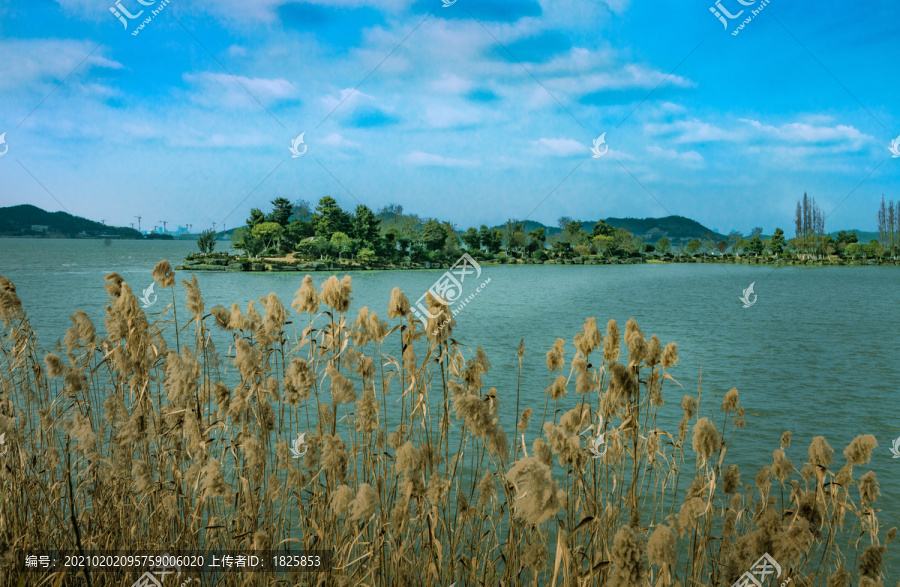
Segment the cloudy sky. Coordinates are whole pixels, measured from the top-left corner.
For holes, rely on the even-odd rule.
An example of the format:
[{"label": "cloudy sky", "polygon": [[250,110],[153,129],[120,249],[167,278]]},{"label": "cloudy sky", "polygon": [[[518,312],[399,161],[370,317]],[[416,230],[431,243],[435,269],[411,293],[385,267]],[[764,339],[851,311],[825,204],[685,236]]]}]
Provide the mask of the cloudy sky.
[{"label": "cloudy sky", "polygon": [[[686,215],[720,231],[789,228],[796,200],[808,191],[828,213],[827,228],[875,229],[876,200],[900,197],[900,158],[891,158],[890,142],[900,134],[900,87],[895,60],[900,56],[900,4],[883,0],[865,3],[770,1],[758,15],[735,0],[718,2],[724,24],[710,10],[710,1],[548,0],[460,0],[445,8],[440,0],[172,0],[153,15],[167,0],[121,0],[114,15],[111,0],[12,0],[0,6],[0,133],[6,132],[0,163],[0,206],[28,203],[126,226],[141,214],[143,229],[157,223],[233,226],[277,196],[313,201],[331,194],[346,208],[401,203],[407,211],[450,220],[460,226],[529,218],[553,225],[563,214],[581,219]],[[288,147],[302,132],[306,154],[294,159]],[[595,158],[589,148],[605,132],[604,156]]]}]

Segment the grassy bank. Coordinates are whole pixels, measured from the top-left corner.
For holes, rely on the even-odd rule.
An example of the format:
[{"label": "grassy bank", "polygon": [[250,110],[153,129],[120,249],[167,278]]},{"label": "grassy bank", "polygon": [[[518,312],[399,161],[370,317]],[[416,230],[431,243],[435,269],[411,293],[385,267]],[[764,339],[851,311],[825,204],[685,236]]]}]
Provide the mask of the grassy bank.
[{"label": "grassy bank", "polygon": [[[453,263],[443,262],[406,262],[398,264],[372,262],[364,263],[354,260],[337,260],[319,261],[295,258],[290,255],[283,257],[263,257],[256,259],[233,256],[223,253],[210,255],[192,255],[185,259],[182,265],[176,266],[175,270],[200,271],[273,272],[323,272],[366,270],[394,270],[449,269]],[[784,266],[900,266],[900,261],[886,258],[868,259],[839,257],[835,256],[819,259],[713,256],[699,256],[673,256],[659,257],[645,256],[602,258],[595,256],[540,260],[508,258],[487,260],[477,259],[480,265],[594,265],[660,263],[697,263]]]},{"label": "grassy bank", "polygon": [[[730,446],[739,441],[746,421],[736,388],[715,405],[699,391],[688,394],[677,381],[678,346],[644,334],[633,319],[623,329],[610,320],[602,333],[593,317],[567,342],[560,337],[551,349],[518,349],[546,354],[546,404],[529,407],[520,404],[517,389],[490,388],[490,358],[455,341],[449,310],[431,299],[433,317],[425,328],[411,316],[408,298],[396,288],[384,313],[364,307],[350,317],[351,278],[330,276],[317,286],[309,275],[302,279],[289,308],[272,293],[245,308],[206,307],[195,277],[185,283],[187,300],[174,299],[175,274],[164,261],[152,273],[170,305],[158,314],[145,314],[128,283],[115,273],[105,277],[109,297],[103,333],[77,308],[61,348],[41,354],[27,317],[28,300],[19,300],[12,282],[0,276],[0,354],[0,430],[8,450],[0,459],[0,585],[76,584],[76,573],[23,574],[15,568],[15,554],[35,549],[191,551],[308,549],[333,551],[330,573],[296,574],[287,584],[350,585],[731,585],[766,552],[783,568],[778,585],[879,585],[887,571],[881,561],[897,530],[878,523],[878,481],[864,468],[876,443],[872,436],[859,436],[837,457],[823,436],[798,449],[786,430],[769,465],[742,472],[726,458]],[[516,430],[504,430],[498,423],[499,400],[516,410]],[[121,578],[95,571],[83,578],[93,585],[131,585]],[[681,404],[681,418],[670,421],[657,416],[664,402]],[[277,584],[275,576],[259,574],[248,584]],[[227,350],[212,343],[220,334],[230,341]],[[246,585],[237,575],[215,584]]]}]

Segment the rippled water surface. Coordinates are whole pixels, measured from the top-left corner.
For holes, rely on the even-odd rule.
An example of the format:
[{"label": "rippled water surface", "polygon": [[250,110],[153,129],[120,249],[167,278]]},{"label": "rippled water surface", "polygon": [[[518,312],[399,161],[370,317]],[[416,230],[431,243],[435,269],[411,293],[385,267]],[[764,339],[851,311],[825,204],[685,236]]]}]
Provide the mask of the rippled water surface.
[{"label": "rippled water surface", "polygon": [[[691,393],[702,385],[701,411],[721,419],[720,400],[727,390],[735,386],[747,411],[747,425],[729,449],[728,461],[740,464],[747,484],[760,466],[770,464],[782,431],[792,430],[794,440],[786,455],[799,465],[813,436],[824,435],[843,464],[843,448],[858,434],[874,434],[879,445],[870,464],[881,484],[880,518],[887,527],[900,524],[900,459],[892,459],[888,449],[900,433],[900,365],[897,358],[900,339],[900,269],[889,267],[833,267],[813,268],[688,264],[652,264],[632,266],[483,266],[481,280],[490,277],[491,283],[457,316],[456,339],[474,348],[482,344],[493,366],[485,382],[499,389],[506,431],[515,426],[517,346],[524,337],[526,353],[522,370],[520,406],[542,411],[548,379],[544,355],[558,336],[567,340],[566,359],[572,360],[572,338],[587,317],[596,317],[601,327],[611,318],[623,324],[633,316],[647,335],[657,334],[663,343],[677,342],[681,361],[670,373]],[[0,273],[14,282],[42,345],[48,350],[70,324],[68,317],[76,308],[87,311],[102,332],[106,296],[103,277],[107,272],[118,271],[137,293],[150,284],[153,264],[165,257],[175,266],[196,245],[189,241],[160,242],[29,239],[0,239]],[[256,274],[197,272],[207,310],[217,304],[246,306],[249,301],[275,291],[287,308],[301,283],[302,273]],[[353,315],[364,304],[384,318],[392,287],[399,286],[414,301],[441,275],[440,271],[353,272]],[[661,428],[677,429],[682,390],[667,380]],[[738,298],[752,281],[759,298],[752,307],[744,308]],[[898,558],[894,553],[888,577],[897,574]],[[183,309],[183,291],[180,286],[175,295]],[[318,272],[313,276],[317,285],[328,275]],[[178,272],[179,279],[190,279],[190,272]]]}]

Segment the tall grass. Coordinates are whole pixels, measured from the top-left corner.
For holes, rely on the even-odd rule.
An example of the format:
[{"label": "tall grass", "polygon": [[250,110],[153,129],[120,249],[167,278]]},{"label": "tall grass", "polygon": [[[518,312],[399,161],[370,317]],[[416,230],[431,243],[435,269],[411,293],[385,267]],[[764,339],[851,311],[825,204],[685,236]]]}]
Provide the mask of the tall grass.
[{"label": "tall grass", "polygon": [[[825,438],[816,436],[796,467],[789,458],[791,435],[786,431],[770,465],[743,475],[725,457],[745,419],[734,388],[716,409],[698,392],[685,394],[669,372],[678,363],[677,345],[646,336],[632,319],[622,335],[615,321],[608,321],[604,338],[592,317],[574,337],[574,351],[560,338],[547,353],[546,405],[520,408],[519,390],[487,387],[491,366],[480,346],[473,352],[452,337],[454,322],[448,308],[429,296],[433,317],[425,329],[412,317],[406,295],[394,288],[385,321],[366,307],[350,317],[351,278],[329,277],[318,290],[306,275],[288,312],[275,294],[259,298],[259,305],[205,308],[196,277],[184,282],[187,308],[175,314],[176,300],[160,314],[145,315],[129,285],[116,273],[108,275],[105,336],[99,335],[86,313],[76,310],[62,347],[42,356],[13,283],[0,276],[0,429],[10,450],[0,461],[0,584],[75,584],[74,572],[45,575],[16,571],[16,554],[26,550],[213,550],[326,549],[335,552],[330,573],[291,576],[290,583],[324,585],[609,585],[614,586],[731,585],[764,553],[771,554],[794,585],[883,585],[883,556],[897,529],[882,529],[877,518],[878,484],[872,471],[856,476],[854,468],[867,463],[876,444],[872,436],[856,437],[839,464]],[[275,584],[280,579],[265,574],[220,579],[220,585]],[[500,398],[517,409],[515,431],[499,425]],[[681,402],[681,421],[663,422],[657,413],[665,401]],[[164,289],[175,287],[174,273],[164,260],[152,275]],[[306,455],[292,459],[292,442],[304,432]],[[95,572],[91,585],[127,584]],[[217,349],[214,338],[229,340],[228,349]]]}]

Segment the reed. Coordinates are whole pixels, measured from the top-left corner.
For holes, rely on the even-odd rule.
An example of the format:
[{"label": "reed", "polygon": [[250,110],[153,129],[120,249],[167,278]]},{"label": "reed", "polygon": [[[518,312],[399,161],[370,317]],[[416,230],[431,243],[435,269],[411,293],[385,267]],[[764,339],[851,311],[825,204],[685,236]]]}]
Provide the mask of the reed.
[{"label": "reed", "polygon": [[[394,288],[385,321],[367,307],[350,317],[351,279],[329,277],[318,290],[307,275],[288,311],[273,293],[242,310],[236,305],[206,310],[197,280],[183,281],[187,303],[176,315],[175,300],[160,314],[145,315],[127,282],[115,273],[108,275],[105,335],[99,335],[86,313],[77,310],[57,352],[42,354],[14,285],[0,275],[0,428],[9,451],[0,461],[0,585],[80,585],[81,577],[61,571],[45,576],[15,570],[15,555],[24,550],[333,550],[331,572],[278,578],[264,574],[226,577],[216,585],[295,584],[348,586],[499,585],[719,586],[733,584],[764,553],[771,554],[793,585],[884,585],[884,554],[897,533],[878,524],[879,485],[873,472],[861,472],[877,443],[870,435],[855,438],[838,461],[824,437],[815,437],[806,452],[790,449],[791,433],[785,432],[769,466],[743,473],[725,458],[746,420],[735,388],[713,410],[700,391],[686,394],[671,374],[679,359],[676,345],[647,336],[629,319],[623,336],[611,320],[603,337],[592,317],[574,337],[571,358],[562,338],[547,352],[548,384],[540,422],[530,406],[515,415],[515,430],[504,430],[499,422],[500,398],[519,409],[519,391],[488,386],[491,364],[479,345],[473,352],[453,338],[454,320],[447,307],[429,296],[434,317],[425,328],[412,316],[406,295]],[[175,288],[174,274],[166,261],[153,271],[162,288]],[[666,402],[681,402],[681,421],[663,421],[658,409]],[[92,585],[132,584],[97,571],[84,578]],[[292,459],[292,440],[305,432],[305,455]],[[519,378],[526,345],[518,346]]]}]

